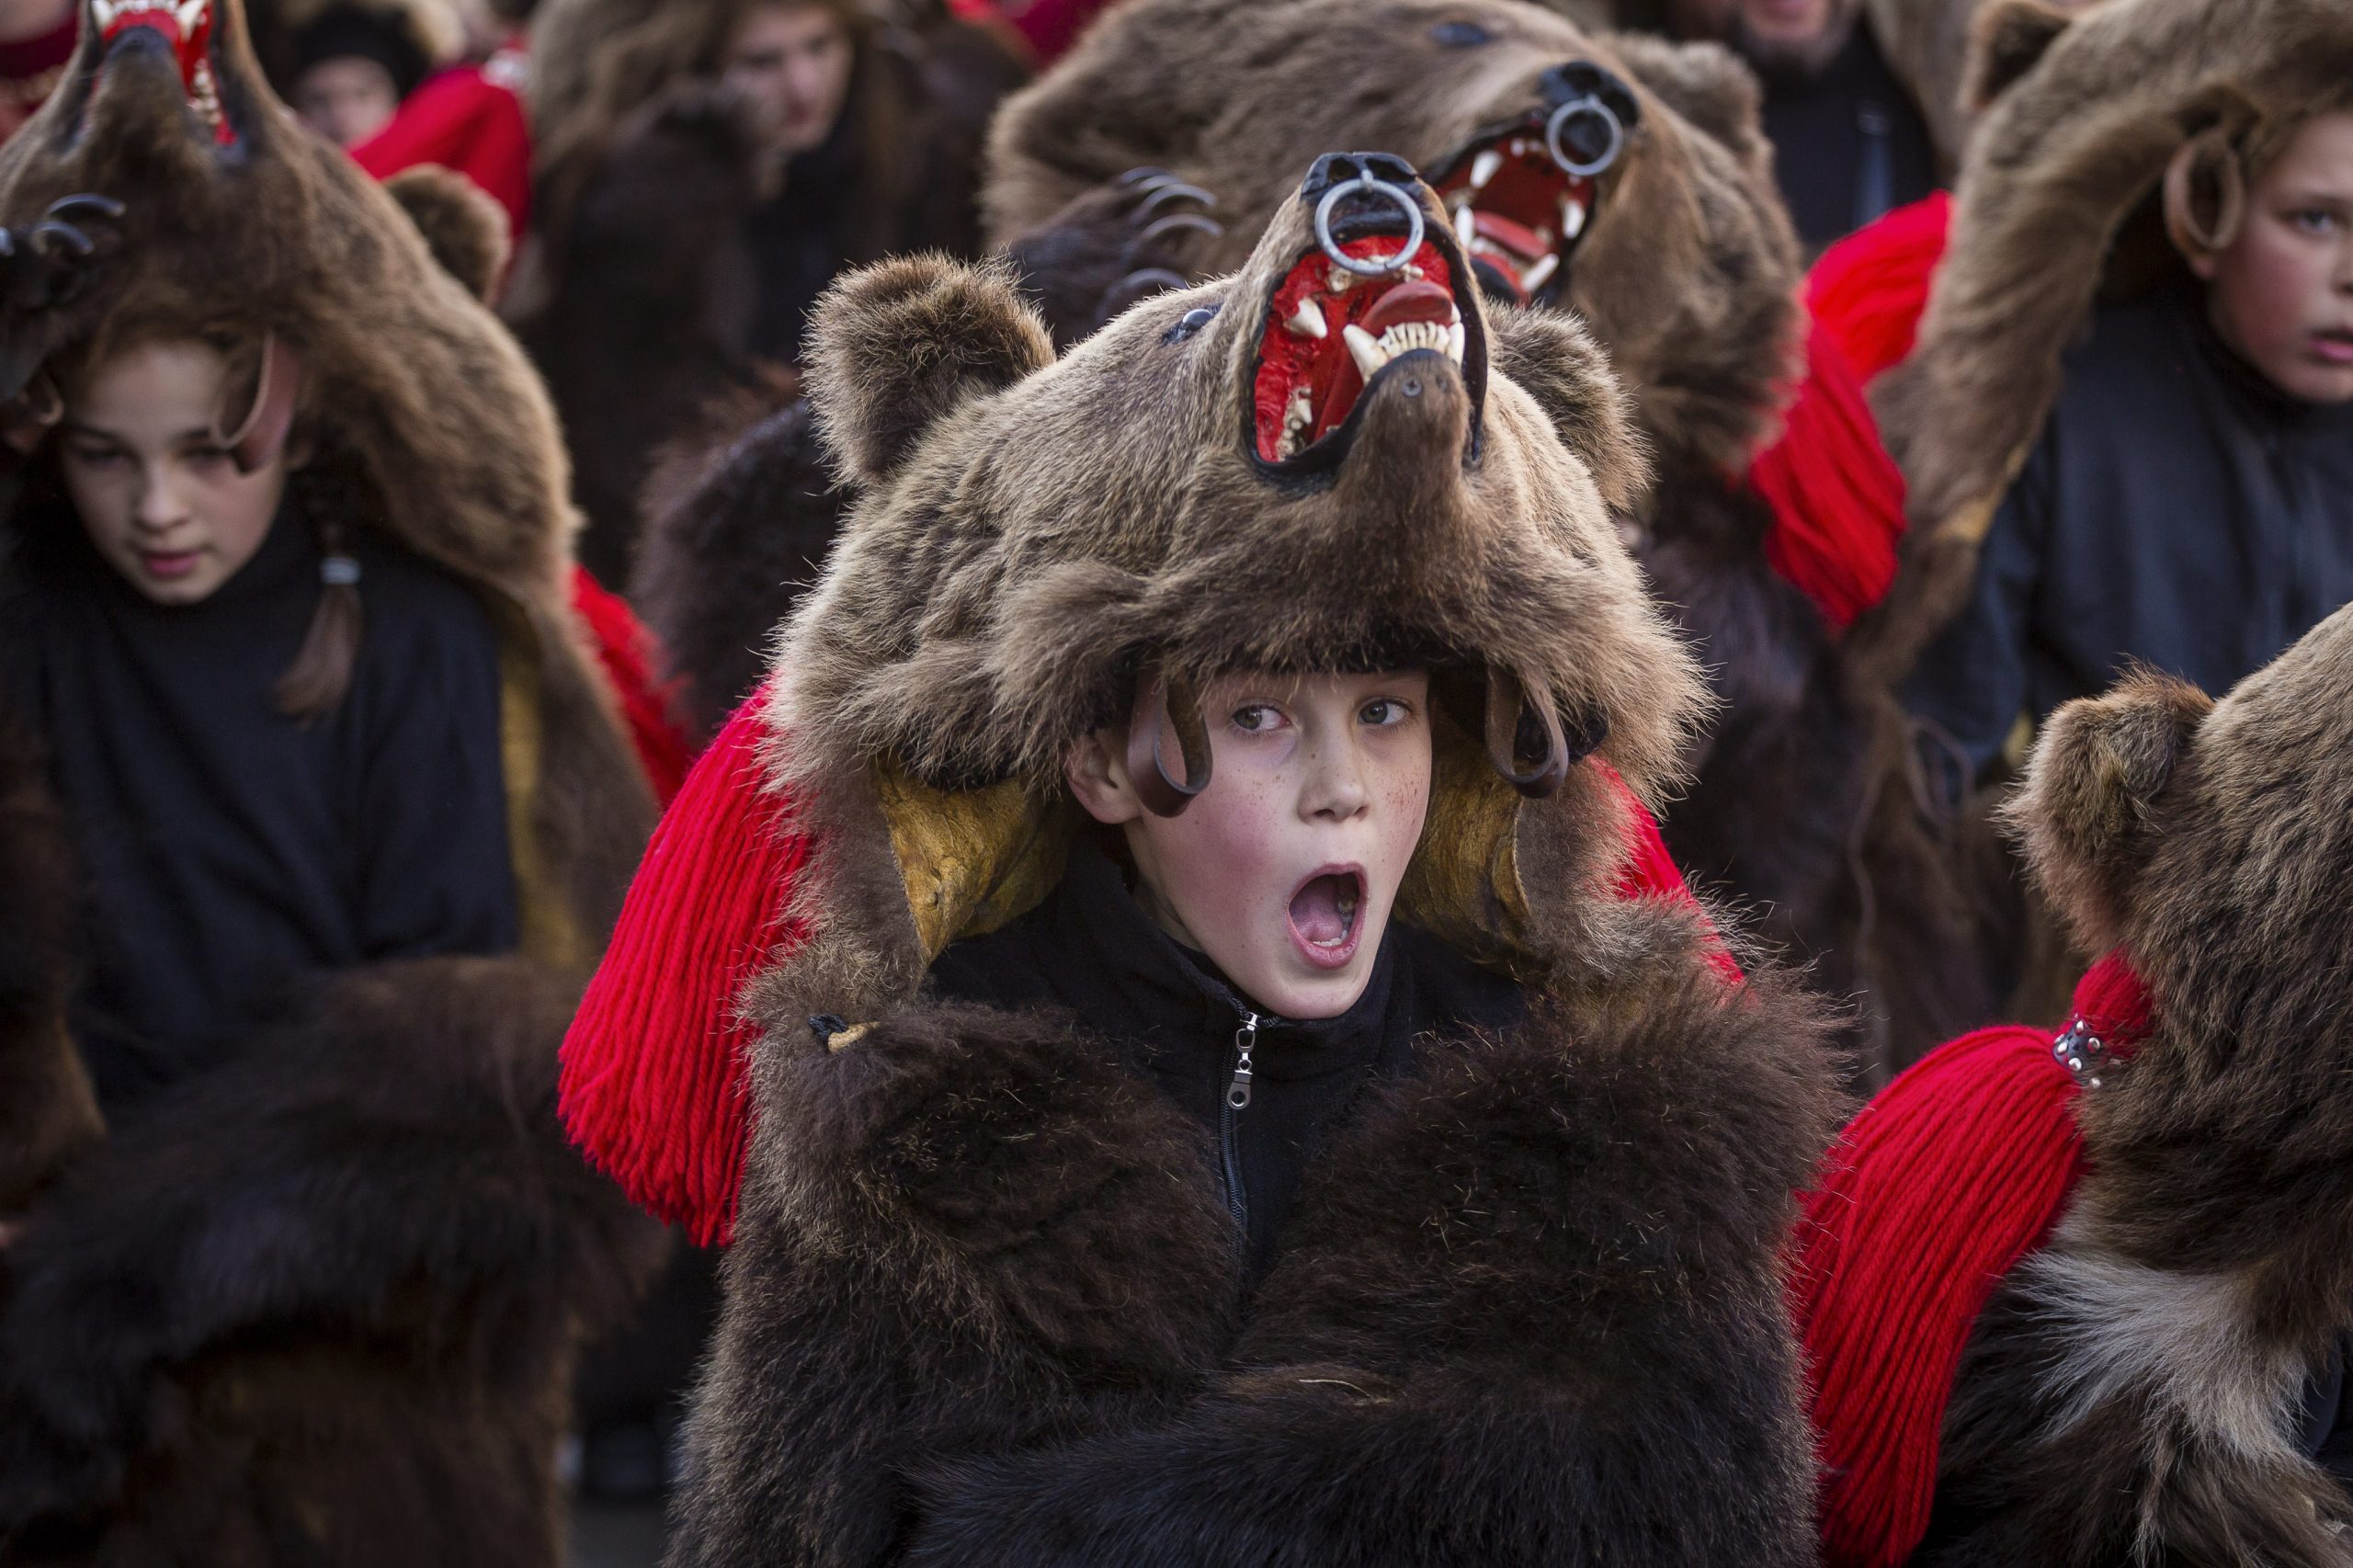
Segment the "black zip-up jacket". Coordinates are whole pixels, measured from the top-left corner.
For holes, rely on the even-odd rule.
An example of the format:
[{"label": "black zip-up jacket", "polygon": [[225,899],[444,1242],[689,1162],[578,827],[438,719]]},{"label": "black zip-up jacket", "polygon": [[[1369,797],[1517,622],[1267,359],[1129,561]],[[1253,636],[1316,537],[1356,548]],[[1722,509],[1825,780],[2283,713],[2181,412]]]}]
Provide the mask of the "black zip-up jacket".
[{"label": "black zip-up jacket", "polygon": [[974,1001],[1008,1008],[1048,1006],[1069,1007],[1086,1028],[1123,1050],[1188,1117],[1218,1136],[1222,1196],[1248,1238],[1247,1279],[1262,1277],[1310,1162],[1335,1120],[1367,1082],[1407,1071],[1413,1041],[1429,1034],[1505,1029],[1520,1020],[1526,1004],[1516,983],[1473,964],[1416,928],[1392,922],[1383,937],[1366,991],[1347,1012],[1328,1020],[1280,1019],[1235,990],[1203,955],[1188,951],[1154,924],[1131,895],[1120,868],[1093,845],[1075,847],[1064,880],[1041,906],[998,932],[954,944],[933,965],[931,984],[941,1000]]}]

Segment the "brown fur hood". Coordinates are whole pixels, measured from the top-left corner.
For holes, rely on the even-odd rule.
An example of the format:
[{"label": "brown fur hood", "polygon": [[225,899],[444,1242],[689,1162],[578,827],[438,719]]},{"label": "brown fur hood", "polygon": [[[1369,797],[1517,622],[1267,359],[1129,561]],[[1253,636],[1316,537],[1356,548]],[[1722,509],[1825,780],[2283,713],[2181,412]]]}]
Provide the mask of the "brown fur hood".
[{"label": "brown fur hood", "polygon": [[1872,646],[1895,668],[1904,667],[1958,608],[1972,576],[1977,549],[2013,473],[2035,441],[2059,390],[2061,358],[2102,295],[2140,286],[2167,244],[2154,199],[2168,161],[2188,138],[2208,132],[2231,136],[2297,119],[2353,79],[2353,13],[2336,0],[2111,0],[2075,19],[2022,0],[2007,0],[1982,17],[1978,92],[1995,94],[1959,179],[1949,252],[1935,281],[1914,354],[1874,389],[1883,432],[1909,483],[1912,528],[1897,587],[1871,631]]},{"label": "brown fur hood", "polygon": [[1290,194],[1299,166],[1329,147],[1372,147],[1404,157],[1436,185],[1451,187],[1499,133],[1542,140],[1545,116],[1562,96],[1596,90],[1625,123],[1623,153],[1598,176],[1584,227],[1574,238],[1553,219],[1559,268],[1534,297],[1574,313],[1604,345],[1663,460],[1736,472],[1768,437],[1795,368],[1797,252],[1758,128],[1755,78],[1722,48],[1595,32],[1520,0],[1131,0],[1107,14],[1050,73],[1007,103],[992,129],[983,212],[991,239],[1003,244],[1041,226],[1084,193],[1142,165],[1164,169],[1214,194],[1221,235],[1195,234],[1180,257],[1196,277],[1236,267]]},{"label": "brown fur hood", "polygon": [[60,91],[0,155],[0,223],[26,236],[59,199],[89,193],[121,204],[119,218],[78,217],[96,248],[43,298],[37,288],[18,291],[0,326],[0,394],[20,411],[42,403],[42,364],[119,311],[269,336],[299,358],[318,462],[355,475],[366,515],[401,542],[472,584],[492,608],[504,648],[506,771],[528,949],[580,963],[600,946],[651,816],[651,797],[570,608],[573,528],[563,453],[549,402],[517,346],[482,303],[439,266],[399,205],[335,148],[300,127],[263,81],[244,31],[241,0],[210,0],[192,41],[139,21],[119,21],[109,40],[85,4],[81,44]]},{"label": "brown fur hood", "polygon": [[854,273],[818,309],[810,398],[835,459],[863,489],[822,579],[781,631],[770,687],[768,777],[825,846],[793,890],[811,937],[756,986],[757,1012],[779,1028],[820,1013],[874,1019],[912,993],[941,947],[1019,915],[1057,881],[1071,816],[1058,767],[1069,743],[1127,714],[1156,668],[1178,712],[1183,689],[1233,668],[1319,669],[1398,657],[1455,667],[1463,699],[1440,706],[1438,777],[1425,846],[1401,900],[1404,913],[1474,955],[1530,974],[1613,962],[1609,886],[1627,852],[1623,795],[1604,768],[1574,765],[1548,798],[1522,798],[1483,756],[1482,671],[1505,671],[1529,697],[1501,727],[1513,745],[1540,745],[1550,719],[1574,756],[1592,747],[1651,801],[1669,783],[1703,701],[1695,664],[1652,605],[1609,518],[1643,471],[1601,357],[1563,317],[1484,309],[1428,191],[1394,160],[1381,161],[1421,201],[1465,327],[1461,367],[1425,349],[1377,375],[1341,429],[1286,464],[1265,461],[1251,435],[1254,378],[1278,288],[1301,262],[1320,269],[1310,197],[1294,192],[1237,275],[1142,304],[1057,363],[1040,324],[1001,271],[919,257]]}]

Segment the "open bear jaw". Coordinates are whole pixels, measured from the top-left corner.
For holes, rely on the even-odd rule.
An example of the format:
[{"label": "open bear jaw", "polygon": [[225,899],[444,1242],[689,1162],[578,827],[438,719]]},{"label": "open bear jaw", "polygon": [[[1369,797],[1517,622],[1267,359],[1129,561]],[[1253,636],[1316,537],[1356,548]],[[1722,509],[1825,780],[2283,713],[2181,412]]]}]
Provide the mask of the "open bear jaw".
[{"label": "open bear jaw", "polygon": [[1475,136],[1449,160],[1431,181],[1477,276],[1492,295],[1518,304],[1552,305],[1566,284],[1570,258],[1592,225],[1599,198],[1597,178],[1571,175],[1552,160],[1546,144],[1547,110],[1539,109]]},{"label": "open bear jaw", "polygon": [[[1317,245],[1306,249],[1272,290],[1264,315],[1253,374],[1249,435],[1252,452],[1260,464],[1277,471],[1328,470],[1345,458],[1353,441],[1367,391],[1405,364],[1442,360],[1461,374],[1472,405],[1472,433],[1464,459],[1474,456],[1485,382],[1486,345],[1479,312],[1461,308],[1474,288],[1464,257],[1433,233],[1398,271],[1370,278],[1341,267]],[[1346,254],[1360,259],[1394,254],[1404,236],[1403,224],[1385,217],[1343,225],[1336,237]]]},{"label": "open bear jaw", "polygon": [[221,148],[233,145],[238,138],[222,106],[214,45],[216,30],[213,0],[89,0],[88,22],[94,25],[99,42],[100,59],[88,99],[81,107],[85,130],[91,105],[120,47],[142,30],[160,35],[171,51],[178,72],[183,98],[189,112]]}]

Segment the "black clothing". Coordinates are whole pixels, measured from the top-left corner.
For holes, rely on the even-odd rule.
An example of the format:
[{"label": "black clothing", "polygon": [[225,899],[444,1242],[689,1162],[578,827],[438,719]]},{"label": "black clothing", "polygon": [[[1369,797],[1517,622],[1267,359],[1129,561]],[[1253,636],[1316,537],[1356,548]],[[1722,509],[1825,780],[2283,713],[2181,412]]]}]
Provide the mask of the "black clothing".
[{"label": "black clothing", "polygon": [[1938,185],[1935,151],[1926,121],[1909,94],[1889,68],[1870,26],[1859,20],[1844,48],[1816,73],[1760,67],[1764,84],[1763,129],[1775,149],[1777,179],[1801,238],[1809,250],[1818,250],[1899,206],[1927,197]]},{"label": "black clothing", "polygon": [[[1348,1011],[1332,1019],[1302,1022],[1276,1018],[1236,993],[1203,957],[1188,952],[1154,924],[1131,896],[1117,866],[1092,845],[1080,845],[1059,887],[1040,907],[1000,931],[954,944],[935,961],[929,979],[938,996],[1007,1007],[1062,1006],[1121,1049],[1193,1119],[1219,1138],[1222,1195],[1247,1235],[1247,1279],[1264,1274],[1305,1171],[1336,1117],[1368,1081],[1405,1072],[1414,1040],[1430,1033],[1508,1028],[1524,1013],[1525,1000],[1516,983],[1472,963],[1427,934],[1392,920],[1364,993]],[[1230,1106],[1241,1037],[1254,1037],[1248,1104],[1238,1110]]]},{"label": "black clothing", "polygon": [[871,195],[857,177],[858,160],[854,112],[856,90],[824,142],[787,162],[779,194],[748,213],[744,226],[756,277],[753,315],[745,345],[752,354],[780,363],[798,363],[810,310],[839,272],[863,259],[852,227],[863,219]]},{"label": "black clothing", "polygon": [[2353,405],[2318,406],[2291,400],[2231,352],[2208,324],[2201,290],[2187,281],[2139,301],[2095,312],[2088,338],[2064,357],[2063,388],[2028,462],[1995,514],[1979,557],[1972,600],[1927,653],[1904,691],[1908,707],[1950,741],[1973,783],[1995,760],[2021,711],[2038,722],[2063,701],[2106,690],[2131,660],[2143,662],[2218,694],[2268,663],[2353,595]]},{"label": "black clothing", "polygon": [[485,608],[456,581],[381,540],[356,540],[365,625],[350,689],[335,710],[307,727],[276,710],[272,688],[300,649],[320,590],[320,550],[299,506],[289,499],[253,560],[211,596],[195,606],[164,607],[146,599],[101,559],[72,516],[40,517],[20,547],[0,609],[0,676],[46,747],[92,895],[93,971],[75,1008],[76,1035],[108,1117],[220,1061],[277,1007],[289,983],[302,973],[398,957],[506,951],[518,941],[503,786],[497,646]]}]

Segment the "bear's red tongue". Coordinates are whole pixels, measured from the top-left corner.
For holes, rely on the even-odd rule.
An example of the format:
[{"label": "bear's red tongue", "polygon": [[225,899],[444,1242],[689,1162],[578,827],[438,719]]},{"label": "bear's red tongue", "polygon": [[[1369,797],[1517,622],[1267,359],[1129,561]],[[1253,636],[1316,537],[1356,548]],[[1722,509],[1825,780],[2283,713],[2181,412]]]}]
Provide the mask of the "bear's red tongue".
[{"label": "bear's red tongue", "polygon": [[1301,935],[1313,946],[1338,948],[1347,938],[1352,927],[1358,894],[1355,877],[1333,874],[1316,877],[1305,884],[1294,897],[1290,907],[1290,919]]}]

